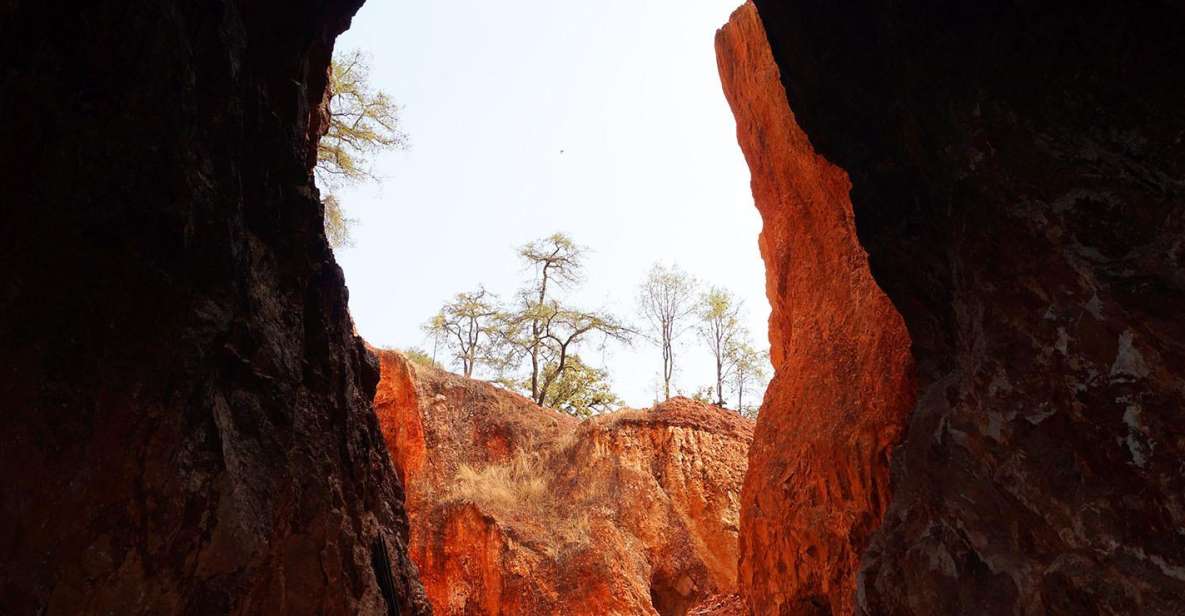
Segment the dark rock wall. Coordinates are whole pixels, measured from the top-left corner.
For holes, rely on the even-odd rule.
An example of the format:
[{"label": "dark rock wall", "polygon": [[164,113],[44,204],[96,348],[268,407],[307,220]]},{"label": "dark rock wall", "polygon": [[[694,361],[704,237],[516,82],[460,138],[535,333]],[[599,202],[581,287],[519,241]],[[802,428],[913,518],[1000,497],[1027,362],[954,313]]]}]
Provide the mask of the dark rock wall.
[{"label": "dark rock wall", "polygon": [[370,405],[379,370],[352,331],[342,276],[323,237],[319,200],[309,172],[312,128],[334,39],[360,3],[352,0],[232,1],[121,0],[80,3],[10,0],[0,6],[0,265],[0,482],[0,614],[144,613],[424,613],[422,594],[405,554],[406,528],[401,492]]},{"label": "dark rock wall", "polygon": [[892,464],[892,502],[864,557],[855,595],[858,612],[873,614],[1179,614],[1185,612],[1185,212],[1185,13],[1180,3],[1015,3],[970,1],[847,2],[756,0],[796,119],[818,152],[850,174],[857,229],[875,277],[905,319],[918,369],[918,402]]}]

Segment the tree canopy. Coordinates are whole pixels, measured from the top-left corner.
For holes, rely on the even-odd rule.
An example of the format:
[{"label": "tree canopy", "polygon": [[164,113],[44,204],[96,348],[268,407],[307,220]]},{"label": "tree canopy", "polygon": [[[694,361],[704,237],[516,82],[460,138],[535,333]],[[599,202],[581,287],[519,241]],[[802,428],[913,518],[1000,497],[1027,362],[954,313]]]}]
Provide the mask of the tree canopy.
[{"label": "tree canopy", "polygon": [[318,143],[315,171],[319,185],[327,191],[322,201],[325,211],[326,234],[332,246],[337,247],[349,244],[353,220],[346,216],[341,204],[332,192],[345,185],[379,178],[371,170],[369,157],[383,150],[405,149],[409,146],[408,136],[399,127],[399,108],[385,92],[373,89],[370,83],[370,68],[368,59],[361,51],[352,50],[333,57],[330,69],[327,108],[329,122],[327,130]]},{"label": "tree canopy", "polygon": [[424,325],[424,330],[443,344],[451,352],[453,357],[461,366],[463,376],[472,377],[479,362],[488,357],[488,342],[494,334],[494,324],[498,315],[497,298],[480,287],[477,291],[457,294],[452,301],[445,304],[438,313]]},{"label": "tree canopy", "polygon": [[480,362],[500,382],[527,395],[539,405],[558,408],[579,416],[605,411],[619,400],[611,391],[606,371],[588,365],[577,355],[580,349],[600,349],[609,339],[628,344],[634,331],[608,311],[581,309],[558,296],[558,292],[578,285],[583,279],[583,249],[564,234],[557,233],[519,247],[518,254],[532,274],[530,281],[515,294],[515,301],[503,305],[486,296],[459,295],[426,326],[427,331],[447,342],[456,362],[469,377]]},{"label": "tree canopy", "polygon": [[[521,245],[516,252],[529,276],[506,303],[483,288],[454,296],[423,328],[433,337],[433,355],[419,358],[423,362],[435,360],[437,348],[445,348],[444,361],[458,367],[465,376],[487,378],[530,397],[537,404],[582,417],[604,412],[622,404],[613,390],[609,371],[586,362],[592,351],[603,351],[610,341],[629,345],[639,330],[608,310],[582,308],[565,296],[584,282],[586,249],[561,232]],[[715,371],[714,383],[693,391],[696,399],[723,407],[727,398],[735,399],[737,411],[753,417],[767,376],[768,355],[756,349],[747,330],[741,325],[741,302],[724,287],[711,287],[701,293],[697,280],[676,266],[654,265],[639,288],[637,305],[647,338],[662,350],[662,396],[669,400],[674,383],[676,341],[691,328],[710,352]]]},{"label": "tree canopy", "polygon": [[735,367],[730,350],[737,343],[742,328],[739,317],[741,305],[732,293],[720,287],[713,287],[703,294],[700,300],[698,309],[699,323],[696,328],[700,337],[711,352],[715,370],[715,403],[723,407],[725,383]]},{"label": "tree canopy", "polygon": [[749,341],[748,332],[743,332],[728,350],[728,360],[732,366],[732,371],[729,379],[730,393],[736,396],[737,401],[736,408],[739,413],[755,419],[762,400],[756,399],[746,406],[745,393],[756,393],[758,389],[764,389],[768,378],[769,362],[768,352],[756,350]]},{"label": "tree canopy", "polygon": [[549,362],[544,368],[543,373],[550,384],[547,390],[547,396],[541,405],[557,409],[578,417],[586,417],[610,411],[622,404],[620,399],[612,392],[608,371],[585,364],[578,355],[573,354],[568,357],[565,369],[560,370],[558,364]]}]

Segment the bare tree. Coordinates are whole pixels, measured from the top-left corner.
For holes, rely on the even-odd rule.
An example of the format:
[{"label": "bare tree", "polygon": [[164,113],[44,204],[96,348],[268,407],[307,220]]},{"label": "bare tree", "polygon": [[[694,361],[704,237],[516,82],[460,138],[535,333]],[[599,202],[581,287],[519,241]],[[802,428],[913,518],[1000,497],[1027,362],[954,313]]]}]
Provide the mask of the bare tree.
[{"label": "bare tree", "polygon": [[443,340],[447,348],[453,351],[454,359],[461,365],[464,376],[471,377],[478,363],[487,353],[495,319],[499,313],[496,303],[496,297],[482,288],[475,292],[457,294],[452,302],[447,303],[424,327],[426,332]]},{"label": "bare tree", "polygon": [[582,280],[583,260],[584,249],[563,233],[555,233],[548,237],[530,242],[519,249],[519,255],[534,272],[532,285],[520,292],[521,310],[511,316],[510,327],[507,331],[518,334],[504,338],[530,357],[530,396],[538,402],[544,396],[541,392],[541,372],[544,366],[542,359],[548,337],[547,322],[555,317],[559,310],[549,307],[548,294],[553,285],[561,288],[577,284]]},{"label": "bare tree", "polygon": [[745,406],[745,393],[758,391],[767,385],[769,376],[769,357],[768,352],[755,350],[749,341],[748,332],[742,331],[728,350],[728,360],[732,366],[732,370],[730,378],[730,388],[737,397],[737,412],[745,416],[755,418],[760,405],[760,401],[755,405]]},{"label": "bare tree", "polygon": [[649,339],[662,350],[664,399],[670,399],[670,385],[674,370],[674,343],[688,326],[688,318],[695,313],[696,281],[676,266],[667,268],[656,262],[640,288],[638,298],[639,309],[649,327]]},{"label": "bare tree", "polygon": [[717,405],[724,406],[724,385],[734,368],[730,358],[729,350],[736,341],[742,327],[738,317],[742,305],[729,291],[715,287],[704,293],[700,300],[698,314],[700,321],[697,327],[697,331],[713,355],[716,376],[715,385],[715,397]]}]

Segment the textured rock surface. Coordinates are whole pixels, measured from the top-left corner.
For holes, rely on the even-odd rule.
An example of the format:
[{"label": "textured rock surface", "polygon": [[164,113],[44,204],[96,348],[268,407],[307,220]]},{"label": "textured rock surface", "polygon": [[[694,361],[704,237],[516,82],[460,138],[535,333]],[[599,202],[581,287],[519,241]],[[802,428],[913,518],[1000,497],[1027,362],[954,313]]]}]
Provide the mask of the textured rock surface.
[{"label": "textured rock surface", "polygon": [[[894,4],[756,0],[793,114],[817,152],[849,174],[856,225],[877,282],[898,308],[911,335],[919,395],[901,447],[892,455],[891,504],[868,546],[853,595],[857,612],[873,614],[1179,614],[1185,612],[1185,414],[1185,320],[1185,147],[1185,65],[1171,60],[1185,53],[1185,16],[1179,4],[1075,4],[907,1]],[[750,599],[767,606],[774,588],[753,588]],[[774,396],[761,417],[778,417]]]},{"label": "textured rock surface", "polygon": [[380,362],[381,376],[374,402],[383,435],[390,449],[394,465],[407,475],[406,490],[410,510],[424,511],[441,497],[440,491],[456,476],[460,464],[481,467],[508,461],[516,451],[533,451],[548,447],[562,435],[575,429],[580,422],[572,416],[539,406],[523,396],[475,379],[467,379],[445,371],[412,363],[397,351],[373,349]]},{"label": "textured rock surface", "polygon": [[331,44],[358,5],[350,1],[195,3],[166,0],[77,3],[15,1],[0,5],[0,183],[6,204],[0,211],[0,364],[0,482],[0,614],[426,613],[406,551],[402,496],[370,404],[379,371],[351,330],[342,278],[323,237],[319,202],[309,172],[313,110],[322,97]]},{"label": "textured rock surface", "polygon": [[767,292],[771,304],[770,339],[775,376],[766,395],[755,433],[743,494],[740,569],[741,588],[753,612],[760,614],[851,612],[858,562],[888,503],[889,458],[913,403],[909,339],[900,316],[871,278],[865,254],[856,237],[846,174],[814,151],[791,112],[756,9],[748,3],[736,11],[715,39],[722,83],[737,120],[737,135],[751,170],[754,199],[764,221],[759,243],[766,266]]},{"label": "textured rock surface", "polygon": [[[735,592],[739,493],[753,424],[731,413],[678,398],[651,411],[624,411],[581,422],[488,384],[420,366],[411,366],[396,353],[382,352],[383,377],[375,407],[384,426],[410,425],[409,416],[418,414],[427,453],[425,461],[407,463],[421,470],[408,474],[408,508],[412,523],[411,552],[420,569],[430,599],[437,614],[684,614],[703,601],[703,614],[737,614],[720,595]],[[492,468],[520,469],[516,479],[484,479],[461,489],[465,468],[479,471]],[[396,460],[417,448],[398,446],[407,439],[394,429],[385,433]],[[414,384],[415,409],[402,407],[413,398],[400,394],[409,374]]]}]

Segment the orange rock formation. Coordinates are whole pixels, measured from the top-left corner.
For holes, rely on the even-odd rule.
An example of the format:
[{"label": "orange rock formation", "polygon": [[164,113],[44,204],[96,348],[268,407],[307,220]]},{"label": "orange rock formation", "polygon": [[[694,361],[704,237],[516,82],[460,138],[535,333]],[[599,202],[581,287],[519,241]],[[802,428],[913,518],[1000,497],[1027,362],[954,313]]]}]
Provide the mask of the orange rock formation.
[{"label": "orange rock formation", "polygon": [[753,194],[764,223],[759,242],[766,269],[770,316],[771,361],[776,369],[755,432],[742,498],[739,571],[741,592],[754,614],[852,614],[858,560],[889,503],[889,459],[913,402],[911,344],[902,319],[872,278],[855,230],[847,174],[815,152],[790,109],[758,12],[748,3],[737,10],[715,38],[719,69],[726,95],[736,117],[738,138],[751,170]]},{"label": "orange rock formation", "polygon": [[410,547],[435,614],[734,614],[740,490],[753,423],[730,412],[683,399],[672,400],[651,411],[622,411],[581,422],[494,386],[407,362],[397,352],[381,351],[382,376],[375,405],[394,463],[406,479],[411,527]]}]

